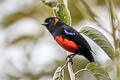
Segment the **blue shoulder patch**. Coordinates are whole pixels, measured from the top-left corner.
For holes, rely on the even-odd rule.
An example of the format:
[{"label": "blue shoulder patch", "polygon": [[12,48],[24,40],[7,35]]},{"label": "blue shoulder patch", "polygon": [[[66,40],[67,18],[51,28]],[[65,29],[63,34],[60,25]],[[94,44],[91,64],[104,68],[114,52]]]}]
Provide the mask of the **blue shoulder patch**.
[{"label": "blue shoulder patch", "polygon": [[65,30],[63,31],[68,35],[75,35],[75,33],[69,32]]}]

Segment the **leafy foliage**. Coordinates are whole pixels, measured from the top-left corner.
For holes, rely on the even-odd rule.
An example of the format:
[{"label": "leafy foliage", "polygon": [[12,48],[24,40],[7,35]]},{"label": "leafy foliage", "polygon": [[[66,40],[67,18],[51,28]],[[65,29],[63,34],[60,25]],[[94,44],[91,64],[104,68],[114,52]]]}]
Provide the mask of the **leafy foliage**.
[{"label": "leafy foliage", "polygon": [[56,7],[57,3],[57,1],[55,0],[52,1],[48,0],[50,1],[45,0],[41,0],[41,1],[50,7]]},{"label": "leafy foliage", "polygon": [[101,32],[94,28],[89,27],[85,27],[81,29],[80,32],[84,34],[90,38],[91,39],[103,49],[112,60],[113,58],[113,48],[111,44],[108,40]]},{"label": "leafy foliage", "polygon": [[111,80],[108,74],[105,70],[105,69],[100,66],[99,64],[95,63],[89,63],[86,67],[86,69],[92,73],[97,79],[98,80]]},{"label": "leafy foliage", "polygon": [[58,4],[56,8],[53,9],[55,14],[55,16],[56,16],[66,23],[67,25],[71,25],[71,19],[70,14],[68,10],[68,8],[65,8],[67,7],[63,4]]},{"label": "leafy foliage", "polygon": [[58,67],[55,72],[53,78],[53,80],[64,80],[64,69],[63,71],[61,67]]},{"label": "leafy foliage", "polygon": [[89,80],[87,79],[93,80],[97,80],[95,76],[90,72],[86,70],[81,71],[83,70],[80,71],[80,72],[76,74],[76,80]]},{"label": "leafy foliage", "polygon": [[[35,6],[36,4],[36,3],[32,5],[29,6],[25,6],[25,9],[28,7],[26,12],[23,8],[23,11],[16,10],[16,11],[6,16],[0,23],[8,29],[8,25],[9,26],[13,23],[14,23],[23,18],[29,17],[30,18],[34,19],[41,24],[41,19],[43,22],[43,19],[47,17],[52,15],[53,17],[52,11],[53,9],[54,16],[58,17],[68,25],[71,25],[71,16],[72,16],[72,21],[74,17],[77,14],[75,23],[76,22],[78,22],[84,18],[81,18],[81,12],[83,16],[84,15],[85,18],[83,19],[89,18],[100,26],[98,27],[102,27],[103,31],[105,29],[104,26],[101,26],[99,21],[96,21],[100,19],[99,18],[96,13],[92,11],[92,8],[87,1],[88,0],[76,0],[78,1],[72,0],[72,3],[68,0],[70,5],[69,8],[72,8],[71,11],[73,10],[74,15],[71,15],[68,9],[65,4],[57,2],[60,1],[62,2],[62,0],[41,0],[44,4]],[[89,80],[87,79],[94,80],[111,80],[110,78],[112,75],[109,76],[107,70],[104,69],[105,66],[102,66],[96,63],[92,63],[86,64],[89,62],[84,60],[75,60],[73,67],[73,70],[76,71],[75,73],[78,71],[79,71],[79,72],[75,75],[76,79],[77,80]],[[115,58],[113,50],[113,47],[107,38],[98,30],[94,28],[88,27],[84,27],[79,31],[89,37],[90,39],[94,41],[97,45],[103,49],[106,54],[113,60],[113,56]],[[41,77],[45,77],[49,76],[50,77],[53,75],[54,69],[51,70],[51,72],[47,72],[44,70],[42,70],[46,72],[40,72],[37,74],[35,74],[30,71],[29,71],[30,69],[29,68],[27,73],[27,71],[24,71],[28,68],[26,68],[27,62],[25,62],[25,68],[24,68],[22,76],[14,76],[8,75],[8,77],[12,80],[17,80],[22,78],[25,77],[25,79],[36,80],[36,79],[40,79]],[[114,33],[117,31],[117,27],[120,35],[120,27],[118,23],[116,27],[116,20],[119,22],[117,19],[117,16],[114,10],[111,0],[106,0],[108,7],[111,19],[112,27],[113,27],[112,29],[113,33],[109,34],[115,39],[116,38]],[[34,36],[32,35],[22,35],[11,41],[10,45],[16,44],[19,43],[24,42],[29,44],[32,39],[33,42],[37,42],[36,39],[38,40],[41,35]],[[66,75],[67,70],[64,74],[65,69],[61,70],[61,67],[58,67],[54,74],[53,79],[54,80],[70,80],[68,74]],[[120,59],[115,59],[115,63],[113,61],[112,67],[115,66],[117,72],[118,77],[120,73],[119,69],[120,71],[119,63]],[[58,64],[57,66],[64,64],[64,63],[63,59],[62,61],[55,63]],[[97,0],[95,1],[102,2],[102,6],[105,0]],[[117,49],[119,54],[120,53],[119,49],[114,48],[116,51]],[[73,9],[73,4],[78,4],[74,7]],[[31,50],[27,52],[30,53],[32,52],[32,48]],[[81,7],[81,3],[83,7],[85,8]],[[112,71],[114,70],[113,68],[111,69]],[[45,3],[47,6],[44,6]],[[110,69],[109,65],[107,68],[109,68]],[[39,1],[33,0],[37,2]],[[119,0],[116,2],[120,2]],[[22,47],[25,49],[28,49],[26,48]],[[33,60],[28,59],[31,61]],[[49,67],[47,66],[48,67],[44,69],[46,69]],[[81,69],[82,67],[84,70]],[[80,70],[81,71],[77,70],[80,69]],[[49,6],[50,8],[47,7]],[[49,15],[44,15],[47,14]],[[115,65],[118,64],[117,66]],[[117,55],[116,57],[118,57]],[[75,64],[76,62],[76,66]],[[51,66],[50,64],[49,66]],[[78,19],[79,18],[81,19]],[[40,26],[41,28],[41,25]],[[119,46],[120,48],[120,45]],[[67,77],[69,78],[66,78]]]}]

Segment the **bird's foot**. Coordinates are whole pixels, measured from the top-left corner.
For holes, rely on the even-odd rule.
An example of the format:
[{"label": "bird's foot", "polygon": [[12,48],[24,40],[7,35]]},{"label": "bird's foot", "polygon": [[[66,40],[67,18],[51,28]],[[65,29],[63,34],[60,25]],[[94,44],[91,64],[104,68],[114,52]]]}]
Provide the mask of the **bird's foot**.
[{"label": "bird's foot", "polygon": [[66,58],[66,63],[67,65],[70,61],[71,64],[73,64],[72,58],[73,58],[75,54],[70,54],[72,55],[68,55]]},{"label": "bird's foot", "polygon": [[70,63],[73,64],[72,58],[68,57],[66,61],[66,64]]}]

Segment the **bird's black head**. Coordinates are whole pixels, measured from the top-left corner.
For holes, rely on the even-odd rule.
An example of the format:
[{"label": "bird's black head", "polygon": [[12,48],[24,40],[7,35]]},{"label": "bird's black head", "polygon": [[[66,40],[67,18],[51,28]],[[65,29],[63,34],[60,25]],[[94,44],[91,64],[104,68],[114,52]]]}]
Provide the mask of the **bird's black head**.
[{"label": "bird's black head", "polygon": [[51,32],[53,32],[54,29],[58,27],[63,23],[59,18],[55,17],[48,17],[48,19],[47,17],[42,25],[46,26],[47,29]]}]

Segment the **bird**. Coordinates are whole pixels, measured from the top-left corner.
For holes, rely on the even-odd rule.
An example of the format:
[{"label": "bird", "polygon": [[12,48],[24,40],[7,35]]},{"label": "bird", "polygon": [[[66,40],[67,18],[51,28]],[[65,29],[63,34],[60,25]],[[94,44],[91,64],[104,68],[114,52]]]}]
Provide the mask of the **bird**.
[{"label": "bird", "polygon": [[72,58],[76,55],[81,55],[88,59],[88,61],[93,62],[94,62],[94,59],[92,53],[93,52],[90,46],[86,40],[80,33],[81,32],[79,32],[70,26],[66,24],[60,19],[57,17],[49,17],[47,18],[46,18],[42,24],[43,25],[46,27],[57,43],[63,48],[68,51],[72,53],[72,54],[69,55],[65,58],[67,59],[69,58],[68,62],[72,62]]}]

